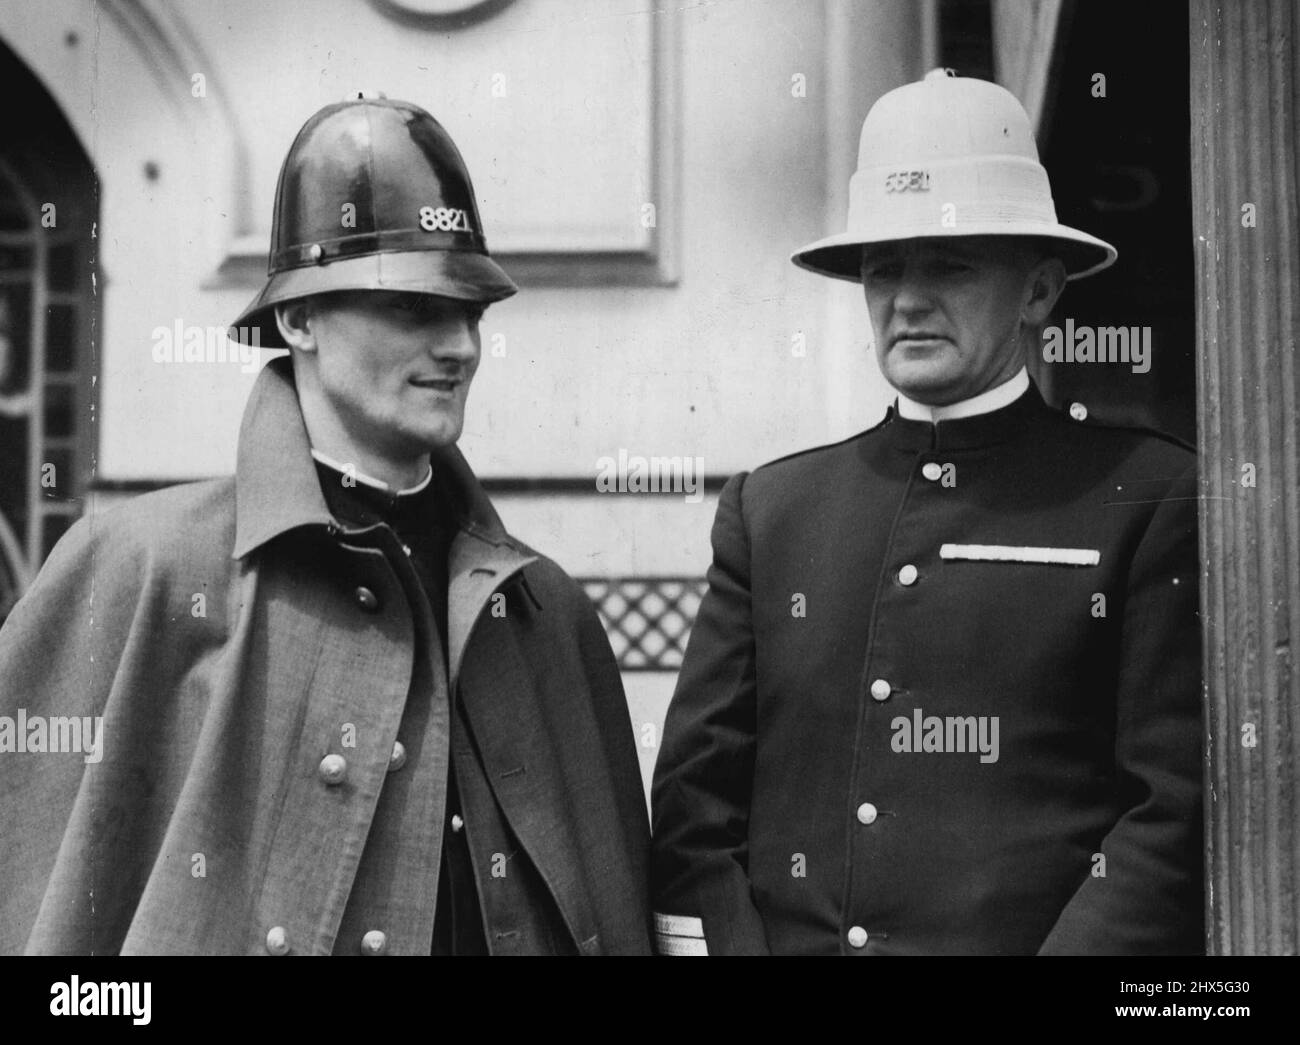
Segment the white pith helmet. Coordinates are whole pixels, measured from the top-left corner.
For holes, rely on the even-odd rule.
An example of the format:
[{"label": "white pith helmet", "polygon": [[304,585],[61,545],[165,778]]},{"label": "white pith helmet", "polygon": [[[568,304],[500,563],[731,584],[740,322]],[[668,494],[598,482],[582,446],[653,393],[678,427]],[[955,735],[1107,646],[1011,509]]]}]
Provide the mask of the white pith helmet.
[{"label": "white pith helmet", "polygon": [[935,69],[922,80],[889,91],[873,104],[862,127],[857,170],[850,182],[847,231],[816,242],[794,253],[791,260],[798,266],[826,276],[859,282],[862,245],[924,237],[992,235],[1036,237],[1050,240],[1072,280],[1096,273],[1116,261],[1117,249],[1102,240],[1058,222],[1047,173],[1040,162],[1029,119],[1016,97],[1000,86],[984,80],[954,76],[950,70]]}]

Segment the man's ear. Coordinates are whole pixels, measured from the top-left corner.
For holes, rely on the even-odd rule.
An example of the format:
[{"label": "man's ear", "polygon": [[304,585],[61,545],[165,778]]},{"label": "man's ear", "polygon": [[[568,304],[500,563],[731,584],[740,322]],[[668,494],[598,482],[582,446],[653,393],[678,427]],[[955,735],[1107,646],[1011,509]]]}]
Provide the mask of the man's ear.
[{"label": "man's ear", "polygon": [[1022,307],[1022,317],[1028,327],[1038,327],[1046,322],[1065,286],[1067,274],[1063,262],[1056,256],[1045,256],[1036,261],[1028,273],[1026,280],[1026,297]]},{"label": "man's ear", "polygon": [[317,346],[312,326],[314,311],[310,298],[302,298],[276,305],[274,310],[278,329],[286,344],[292,349],[304,352],[314,352]]}]

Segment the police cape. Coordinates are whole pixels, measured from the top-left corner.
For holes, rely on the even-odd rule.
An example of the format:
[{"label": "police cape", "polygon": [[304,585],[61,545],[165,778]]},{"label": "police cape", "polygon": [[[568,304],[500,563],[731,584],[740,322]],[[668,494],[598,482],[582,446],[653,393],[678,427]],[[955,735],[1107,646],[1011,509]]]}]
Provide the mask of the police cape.
[{"label": "police cape", "polygon": [[[259,377],[244,415],[235,477],[169,488],[80,520],[63,539],[0,633],[0,715],[102,719],[101,760],[55,751],[0,754],[0,953],[358,953],[365,938],[395,954],[429,954],[452,757],[488,947],[494,953],[647,953],[647,814],[629,716],[615,660],[589,599],[556,565],[509,537],[458,450],[436,453],[433,479],[457,502],[460,524],[449,553],[448,661],[404,551],[386,525],[343,530],[326,511],[286,359],[272,361]],[[390,757],[400,739],[407,760],[390,773]]]}]

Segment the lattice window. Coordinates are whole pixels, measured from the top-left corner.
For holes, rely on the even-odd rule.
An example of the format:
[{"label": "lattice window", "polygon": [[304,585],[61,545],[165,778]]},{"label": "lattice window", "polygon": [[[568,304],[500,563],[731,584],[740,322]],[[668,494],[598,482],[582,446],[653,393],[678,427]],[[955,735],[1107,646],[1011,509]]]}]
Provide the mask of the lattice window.
[{"label": "lattice window", "polygon": [[708,584],[701,578],[675,577],[631,577],[627,578],[584,578],[580,581],[596,607],[622,671],[675,671],[680,669],[691,627]]},{"label": "lattice window", "polygon": [[65,208],[63,222],[45,226],[43,206],[13,170],[0,161],[0,560],[0,618],[38,569],[56,541],[80,513],[81,505],[75,494],[80,485],[80,417],[85,414],[85,384],[80,371],[85,328],[87,250],[71,208]]}]

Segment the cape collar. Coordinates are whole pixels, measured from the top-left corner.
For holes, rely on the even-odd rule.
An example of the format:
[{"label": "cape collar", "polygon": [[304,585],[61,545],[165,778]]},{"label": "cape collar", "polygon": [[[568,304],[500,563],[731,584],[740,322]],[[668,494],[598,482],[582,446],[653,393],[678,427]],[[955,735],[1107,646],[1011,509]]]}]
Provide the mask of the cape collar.
[{"label": "cape collar", "polygon": [[[281,534],[302,526],[332,527],[335,523],[323,494],[294,385],[290,358],[286,356],[272,359],[257,377],[244,413],[239,436],[236,469],[236,526],[233,558],[240,559]],[[455,506],[461,528],[496,545],[512,543],[490,501],[459,450],[454,445],[436,450],[431,454],[431,472],[440,491],[446,492]]]}]

